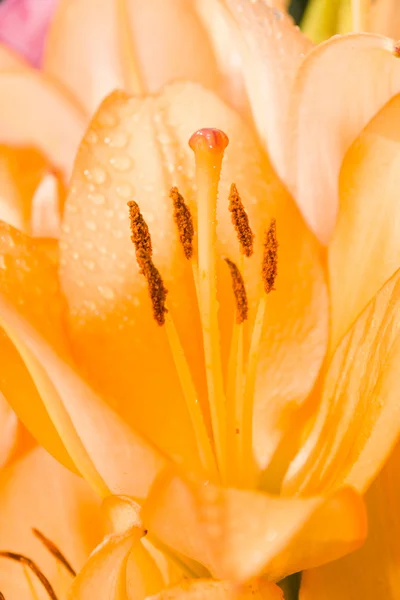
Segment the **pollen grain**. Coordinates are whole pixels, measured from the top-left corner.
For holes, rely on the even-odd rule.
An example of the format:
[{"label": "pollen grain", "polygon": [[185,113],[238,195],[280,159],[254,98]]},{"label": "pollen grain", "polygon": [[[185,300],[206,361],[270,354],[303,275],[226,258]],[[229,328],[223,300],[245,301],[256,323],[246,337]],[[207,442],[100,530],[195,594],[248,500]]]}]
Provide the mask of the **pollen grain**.
[{"label": "pollen grain", "polygon": [[232,222],[236,231],[239,241],[242,253],[247,257],[250,257],[253,253],[253,247],[254,235],[250,226],[248,216],[236,186],[233,182],[231,185],[229,197],[229,211],[231,212]]},{"label": "pollen grain", "polygon": [[165,322],[165,315],[168,311],[166,307],[166,299],[168,291],[165,287],[161,276],[158,270],[155,266],[151,258],[151,256],[142,249],[136,251],[137,260],[143,274],[147,280],[148,288],[153,310],[153,315],[158,325],[162,326]]},{"label": "pollen grain", "polygon": [[180,239],[184,252],[185,256],[188,260],[192,258],[193,254],[193,247],[194,229],[192,216],[189,208],[185,202],[177,187],[173,186],[170,191],[170,198],[172,199],[174,208],[174,219],[178,229]]},{"label": "pollen grain", "polygon": [[278,243],[276,235],[276,220],[272,219],[269,227],[265,233],[264,250],[262,269],[262,277],[264,285],[264,291],[268,294],[275,289],[274,286],[277,273],[277,259]]},{"label": "pollen grain", "polygon": [[129,208],[129,212],[131,233],[131,239],[135,247],[136,253],[143,251],[151,257],[152,255],[152,245],[151,238],[148,226],[141,213],[139,206],[135,201],[131,200],[127,204]]},{"label": "pollen grain", "polygon": [[236,303],[236,311],[237,309],[236,320],[237,324],[243,323],[248,317],[248,304],[247,295],[243,278],[238,267],[233,261],[228,258],[224,258],[225,261],[229,267],[232,281],[232,287]]}]

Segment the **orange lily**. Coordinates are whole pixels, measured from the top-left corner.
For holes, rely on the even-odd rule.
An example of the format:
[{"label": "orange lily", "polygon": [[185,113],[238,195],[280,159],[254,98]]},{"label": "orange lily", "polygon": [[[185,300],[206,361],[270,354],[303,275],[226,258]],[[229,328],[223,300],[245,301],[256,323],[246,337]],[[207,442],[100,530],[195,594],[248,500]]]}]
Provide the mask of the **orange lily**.
[{"label": "orange lily", "polygon": [[[396,330],[388,337],[383,324],[397,321],[396,235],[387,238],[385,228],[380,229],[379,252],[385,247],[385,269],[372,268],[376,261],[369,262],[365,280],[342,257],[347,251],[363,253],[362,236],[358,246],[348,242],[354,227],[347,214],[360,218],[361,190],[346,184],[364,166],[364,155],[353,157],[343,175],[344,217],[329,251],[333,317],[330,362],[313,396],[304,403],[314,384],[327,346],[327,299],[322,250],[303,223],[287,193],[272,170],[254,132],[214,96],[198,87],[183,84],[170,87],[154,99],[130,100],[119,94],[108,99],[96,116],[79,153],[63,220],[58,266],[55,243],[26,237],[5,226],[1,238],[5,267],[2,276],[1,321],[9,337],[4,339],[3,352],[10,369],[6,396],[36,436],[62,463],[82,473],[101,494],[128,494],[142,502],[144,523],[159,543],[204,564],[215,577],[242,581],[266,573],[271,579],[334,559],[355,548],[366,534],[360,497],[342,485],[350,484],[363,492],[393,447],[399,430],[395,404],[396,378]],[[167,191],[176,182],[196,215],[192,157],[186,146],[187,137],[201,124],[211,123],[227,131],[231,141],[222,170],[220,198],[228,195],[229,184],[235,180],[243,196],[257,240],[261,239],[272,215],[277,219],[280,247],[278,289],[269,298],[255,362],[254,409],[256,463],[250,458],[248,475],[237,463],[218,458],[225,481],[202,486],[204,448],[199,453],[199,435],[186,393],[182,392],[182,356],[179,349],[182,345],[207,423],[218,440],[218,424],[225,431],[225,421],[214,417],[207,390],[201,339],[206,328],[199,318],[193,275],[180,247]],[[153,323],[145,281],[139,273],[127,235],[125,202],[135,195],[152,232],[155,261],[173,298],[169,307],[178,338]],[[218,267],[222,364],[225,373],[234,373],[241,346],[228,270]],[[217,256],[227,255],[240,265],[240,252],[227,209],[219,202]],[[258,323],[261,247],[246,264],[245,277],[250,309],[250,324]],[[72,159],[60,143],[53,154],[54,130],[49,126],[44,137],[38,127],[26,122],[40,148],[58,159],[53,163],[66,170]],[[47,87],[30,71],[27,80],[54,106],[74,106],[52,81]],[[361,62],[371,55],[376,37],[341,38],[325,48],[347,48],[350,38],[360,49]],[[377,45],[377,56],[397,73],[392,43],[387,40]],[[390,120],[385,111],[373,140],[378,142]],[[9,135],[23,140],[23,127],[14,123]],[[250,24],[261,9],[255,5],[246,17]],[[316,64],[323,65],[329,50],[321,50]],[[360,376],[366,377],[362,392],[358,393]],[[179,465],[178,471],[164,468],[166,463]],[[373,400],[377,385],[380,390],[379,403]],[[352,417],[361,411],[365,416],[362,422]],[[311,414],[311,429],[302,431]],[[377,166],[372,160],[369,170],[375,174]],[[124,555],[117,556],[117,564],[124,564]],[[366,111],[376,109],[375,98]],[[27,406],[24,393],[33,399]],[[39,302],[46,297],[46,311]],[[245,441],[251,450],[251,434]],[[341,156],[343,143],[334,156]]]}]

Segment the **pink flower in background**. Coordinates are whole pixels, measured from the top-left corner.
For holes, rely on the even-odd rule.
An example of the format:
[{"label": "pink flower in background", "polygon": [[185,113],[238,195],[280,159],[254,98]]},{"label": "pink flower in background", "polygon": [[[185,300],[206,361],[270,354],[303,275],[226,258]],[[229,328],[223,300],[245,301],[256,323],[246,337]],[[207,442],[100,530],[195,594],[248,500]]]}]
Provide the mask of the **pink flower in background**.
[{"label": "pink flower in background", "polygon": [[41,60],[43,49],[45,36],[53,15],[57,0],[3,0],[0,4],[0,42],[6,44],[25,56],[33,65],[38,66]]}]

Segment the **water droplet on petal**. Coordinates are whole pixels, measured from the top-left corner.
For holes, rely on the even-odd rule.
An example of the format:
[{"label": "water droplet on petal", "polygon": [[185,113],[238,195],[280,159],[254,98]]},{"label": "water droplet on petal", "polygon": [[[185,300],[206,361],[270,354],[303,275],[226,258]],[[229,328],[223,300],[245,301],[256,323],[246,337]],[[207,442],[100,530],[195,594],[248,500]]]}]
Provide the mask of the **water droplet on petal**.
[{"label": "water droplet on petal", "polygon": [[89,221],[85,221],[85,226],[88,230],[93,231],[97,230],[96,229],[96,223],[94,221],[88,220]]},{"label": "water droplet on petal", "polygon": [[120,198],[125,199],[126,199],[130,198],[133,194],[133,190],[132,186],[128,183],[122,183],[116,187],[116,192]]},{"label": "water droplet on petal", "polygon": [[114,297],[114,291],[108,286],[98,286],[98,290],[103,297],[108,300],[112,300]]},{"label": "water droplet on petal", "polygon": [[129,140],[128,135],[124,132],[117,132],[108,138],[109,140],[108,144],[112,148],[125,148],[127,145]]},{"label": "water droplet on petal", "polygon": [[95,144],[98,140],[98,137],[95,131],[91,130],[89,130],[85,138],[86,141],[91,144]]},{"label": "water droplet on petal", "polygon": [[101,205],[105,203],[105,197],[103,194],[97,193],[92,193],[88,195],[88,199],[96,205]]},{"label": "water droplet on petal", "polygon": [[99,113],[97,120],[100,126],[103,127],[111,127],[117,125],[118,121],[118,120],[115,114],[109,111],[103,110]]},{"label": "water droplet on petal", "polygon": [[132,162],[129,156],[127,155],[122,155],[120,156],[115,156],[110,159],[110,163],[113,167],[115,170],[123,172],[123,171],[127,171],[131,166]]}]

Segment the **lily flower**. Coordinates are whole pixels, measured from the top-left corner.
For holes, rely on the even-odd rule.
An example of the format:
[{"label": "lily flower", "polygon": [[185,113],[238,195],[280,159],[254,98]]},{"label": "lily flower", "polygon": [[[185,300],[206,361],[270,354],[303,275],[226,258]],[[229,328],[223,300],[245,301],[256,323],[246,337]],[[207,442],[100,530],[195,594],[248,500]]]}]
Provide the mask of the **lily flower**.
[{"label": "lily flower", "polygon": [[[400,426],[396,404],[398,293],[397,237],[378,227],[370,246],[371,260],[361,263],[342,259],[348,250],[364,249],[363,227],[356,228],[360,236],[349,246],[348,236],[354,234],[352,214],[361,219],[360,204],[365,195],[365,177],[357,179],[360,187],[343,183],[345,193],[342,223],[329,250],[332,314],[331,349],[319,384],[310,396],[328,344],[328,299],[322,249],[304,223],[293,202],[275,174],[254,132],[234,111],[199,86],[178,83],[157,96],[139,99],[118,92],[107,98],[95,116],[78,153],[64,214],[57,256],[55,242],[29,238],[3,225],[0,320],[9,338],[5,357],[20,366],[18,382],[11,378],[7,398],[38,440],[63,463],[81,473],[101,495],[128,496],[141,506],[142,527],[157,548],[198,565],[197,576],[236,583],[279,579],[286,574],[336,559],[360,546],[367,532],[361,496],[374,477],[396,442]],[[124,537],[107,573],[125,573],[129,544]],[[351,155],[343,177],[356,177],[364,165],[362,152],[357,161]],[[186,144],[197,124],[213,122],[219,129],[200,131]],[[385,252],[384,268],[372,270],[374,252]],[[191,214],[192,227],[179,225],[184,214]],[[131,210],[132,229],[129,233],[127,201]],[[247,320],[243,308],[243,288],[247,298]],[[394,230],[392,211],[384,215]],[[378,117],[378,132],[388,121]],[[32,400],[24,402],[23,386]],[[244,239],[254,252],[244,251]],[[374,162],[366,172],[376,174]],[[373,202],[364,208],[365,220]]]},{"label": "lily flower", "polygon": [[[0,319],[7,335],[2,339],[3,393],[35,436],[60,462],[83,475],[100,495],[128,496],[141,506],[139,532],[126,529],[127,538],[105,574],[125,573],[129,549],[145,532],[165,555],[195,565],[194,595],[205,577],[203,594],[253,581],[260,590],[264,582],[338,558],[356,548],[365,539],[365,514],[359,494],[364,492],[392,450],[400,430],[396,405],[397,374],[398,262],[396,207],[397,96],[378,116],[350,149],[337,180],[343,154],[370,117],[398,90],[397,46],[390,39],[367,35],[353,35],[326,42],[303,57],[298,49],[305,40],[271,4],[214,3],[227,17],[209,24],[216,60],[215,22],[229,24],[228,35],[235,31],[249,98],[257,133],[215,95],[191,84],[175,84],[156,96],[130,99],[120,92],[108,98],[94,118],[77,157],[68,198],[63,209],[61,240],[45,241],[43,223],[32,226],[48,187],[22,196],[15,175],[9,177],[19,203],[7,202],[29,236],[3,224]],[[89,117],[76,98],[51,76],[17,66],[19,59],[5,51],[3,63],[17,67],[1,74],[3,143],[33,145],[55,173],[70,174],[75,147]],[[331,229],[340,195],[341,207],[338,226],[328,250],[329,292],[332,314],[330,333],[324,250],[314,238],[265,155],[266,146],[314,229],[322,237]],[[221,142],[196,151],[197,169],[186,140],[201,126],[212,125],[227,133],[231,142],[222,158]],[[130,240],[126,202],[151,236],[152,254],[137,252]],[[300,176],[300,142],[307,142],[310,174],[321,163],[321,180],[308,176],[307,205],[290,179]],[[345,82],[341,69],[329,70],[339,101],[332,103],[325,90],[324,70],[344,57],[353,60],[355,77]],[[235,212],[247,217],[255,252],[248,258],[231,220]],[[192,255],[175,213],[187,215],[186,206],[193,221]],[[291,162],[285,162],[285,128],[296,133]],[[364,109],[349,118],[346,101],[353,85],[355,102]],[[320,181],[331,182],[326,188],[326,220],[321,209]],[[31,113],[18,107],[29,92]],[[318,110],[310,100],[312,89],[322,102]],[[220,162],[222,166],[218,203],[215,196]],[[278,275],[270,287],[266,284],[276,265]],[[156,312],[147,294],[149,290],[159,302]],[[284,117],[274,121],[280,101]],[[109,18],[113,33],[124,31]],[[82,581],[91,581],[90,563]],[[322,140],[329,141],[327,153],[321,152]],[[385,212],[378,202],[385,193]],[[269,583],[267,593],[278,593]]]}]

